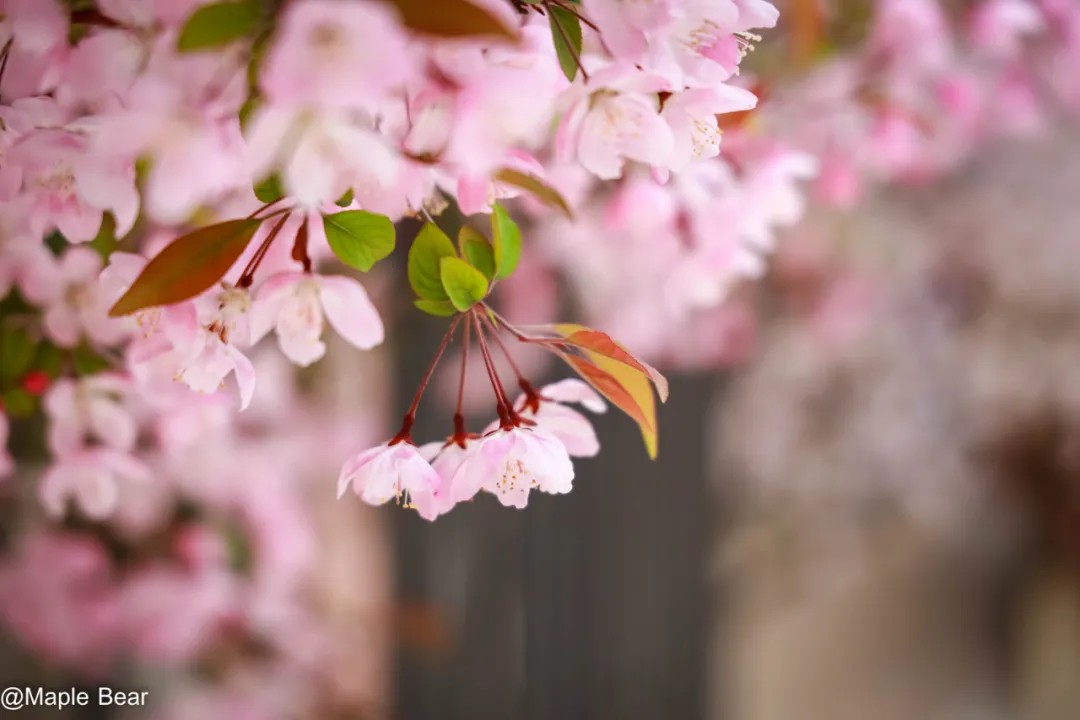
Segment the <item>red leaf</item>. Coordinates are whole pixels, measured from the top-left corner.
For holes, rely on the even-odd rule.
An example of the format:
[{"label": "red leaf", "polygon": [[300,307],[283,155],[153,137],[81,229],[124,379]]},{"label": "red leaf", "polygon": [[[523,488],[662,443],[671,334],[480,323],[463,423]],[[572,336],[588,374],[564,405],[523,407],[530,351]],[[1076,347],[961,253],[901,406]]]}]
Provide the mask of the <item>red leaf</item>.
[{"label": "red leaf", "polygon": [[148,307],[178,303],[200,294],[222,278],[241,255],[261,223],[259,219],[237,219],[202,228],[176,239],[149,262],[131,286],[108,313],[115,317],[129,314]]},{"label": "red leaf", "polygon": [[515,42],[518,38],[516,28],[508,28],[498,19],[479,6],[464,0],[388,0],[398,9],[404,25],[415,32],[440,37],[465,37],[488,36],[501,37]]}]

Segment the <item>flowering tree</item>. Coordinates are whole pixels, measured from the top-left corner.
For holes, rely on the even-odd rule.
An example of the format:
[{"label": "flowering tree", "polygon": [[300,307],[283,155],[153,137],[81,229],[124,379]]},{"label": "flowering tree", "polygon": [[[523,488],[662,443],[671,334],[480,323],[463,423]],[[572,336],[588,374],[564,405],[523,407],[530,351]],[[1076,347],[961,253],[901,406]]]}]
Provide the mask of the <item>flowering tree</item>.
[{"label": "flowering tree", "polygon": [[[291,598],[304,552],[269,545],[266,571],[238,590],[219,535],[191,517],[241,517],[248,540],[304,523],[288,483],[314,447],[340,449],[338,490],[377,505],[396,500],[430,521],[484,491],[508,506],[525,508],[530,492],[567,493],[573,485],[573,457],[595,455],[600,446],[585,414],[616,406],[640,427],[648,456],[658,452],[656,398],[666,399],[666,381],[649,363],[713,365],[728,361],[753,318],[731,288],[762,273],[778,229],[796,223],[803,213],[805,179],[818,201],[846,208],[880,184],[930,180],[959,166],[991,138],[1040,129],[1050,107],[1080,108],[1080,7],[1070,0],[885,0],[878,2],[791,0],[777,32],[779,10],[766,0],[287,0],[0,0],[0,478],[19,469],[4,447],[13,428],[24,448],[43,447],[44,469],[20,475],[48,516],[82,535],[36,535],[6,571],[15,577],[40,560],[95,578],[100,632],[56,653],[73,664],[97,656],[124,620],[128,596],[183,587],[198,597],[193,626],[236,610],[237,593]],[[385,341],[383,318],[405,309],[445,318],[447,330],[398,429],[389,439],[359,453],[327,439],[378,419],[328,420],[297,387],[305,369],[327,354],[327,324],[348,345],[367,352]],[[437,365],[455,340],[462,354],[453,427],[417,446],[412,426]],[[162,526],[190,571],[187,578],[154,572],[116,586],[105,581],[108,546],[136,554]],[[514,356],[524,347],[547,350],[576,375],[536,389]],[[478,367],[490,386],[491,426],[466,428],[463,409],[469,367]],[[555,272],[594,329],[554,319]],[[37,646],[56,650],[56,637],[36,638],[21,596],[11,596],[3,614]],[[407,282],[393,283],[383,267],[401,238]],[[196,652],[190,633],[163,643],[177,659]],[[545,316],[540,324],[516,325],[520,308]],[[757,43],[755,70],[740,71]],[[236,480],[211,488],[210,476]]]}]

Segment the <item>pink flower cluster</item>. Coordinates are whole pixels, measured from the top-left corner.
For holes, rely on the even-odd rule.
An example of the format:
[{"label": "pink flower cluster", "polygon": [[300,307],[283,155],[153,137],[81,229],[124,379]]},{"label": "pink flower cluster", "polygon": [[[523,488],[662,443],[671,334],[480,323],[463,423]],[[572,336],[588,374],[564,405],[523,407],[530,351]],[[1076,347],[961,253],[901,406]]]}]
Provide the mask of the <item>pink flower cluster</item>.
[{"label": "pink flower cluster", "polygon": [[775,132],[781,132],[822,160],[816,191],[821,201],[848,208],[876,185],[892,182],[926,182],[956,169],[991,139],[999,137],[1028,137],[1042,130],[1058,111],[1080,112],[1080,84],[1074,71],[1080,61],[1080,6],[1068,0],[976,0],[957,13],[938,0],[884,0],[874,4],[866,44],[839,52],[790,87],[779,90],[763,122]]},{"label": "pink flower cluster", "polygon": [[[753,108],[755,96],[731,82],[757,28],[775,25],[777,11],[763,0],[664,1],[625,15],[614,2],[594,0],[573,11],[585,34],[569,71],[553,40],[556,7],[565,19],[573,8],[556,2],[521,10],[499,0],[477,1],[477,6],[503,32],[448,39],[412,31],[391,4],[370,1],[298,0],[283,5],[265,46],[252,54],[250,36],[190,53],[177,49],[193,11],[208,3],[197,0],[100,2],[93,13],[71,13],[57,0],[6,0],[0,30],[2,47],[0,161],[1,282],[41,311],[43,336],[60,347],[124,348],[121,380],[145,388],[148,378],[172,378],[201,393],[214,392],[232,375],[245,408],[256,390],[248,349],[273,330],[285,356],[301,367],[322,358],[324,323],[363,350],[382,342],[383,324],[362,287],[350,277],[318,275],[314,267],[332,256],[319,216],[344,206],[397,218],[423,211],[437,212],[452,199],[464,213],[489,211],[493,200],[521,195],[523,188],[498,178],[507,169],[550,185],[580,206],[581,228],[589,228],[588,182],[626,178],[623,207],[644,201],[673,223],[695,212],[703,229],[721,215],[752,216],[739,189],[715,162],[721,137],[717,114]],[[278,179],[288,204],[271,214],[222,284],[187,302],[139,311],[134,320],[110,318],[106,311],[131,285],[152,252],[199,212],[228,219],[258,209],[251,187],[271,176]],[[69,495],[102,513],[110,504],[111,478],[140,476],[125,449],[83,432],[89,442],[54,449],[59,461],[48,482],[52,507]],[[756,271],[761,247],[749,247],[750,230],[651,267],[696,272],[687,293],[717,295],[732,275]],[[140,218],[140,231],[107,258],[83,244],[97,238],[106,213],[116,238],[125,238]],[[302,235],[305,243],[303,262],[278,240]],[[41,240],[56,231],[68,242],[49,252]],[[589,272],[588,248],[582,248],[581,272]],[[712,194],[725,199],[727,209],[713,209]]]},{"label": "pink flower cluster", "polygon": [[590,386],[580,380],[566,379],[520,397],[515,406],[525,424],[495,423],[480,437],[459,433],[447,441],[415,446],[408,436],[398,437],[360,453],[343,464],[338,483],[339,498],[351,487],[357,496],[369,504],[380,505],[395,499],[416,510],[420,516],[430,521],[452,509],[458,503],[471,500],[482,490],[493,495],[506,507],[525,508],[532,490],[563,495],[571,490],[574,470],[570,457],[592,457],[599,451],[599,444],[590,421],[570,405],[577,403],[597,414],[606,410],[606,403]]}]

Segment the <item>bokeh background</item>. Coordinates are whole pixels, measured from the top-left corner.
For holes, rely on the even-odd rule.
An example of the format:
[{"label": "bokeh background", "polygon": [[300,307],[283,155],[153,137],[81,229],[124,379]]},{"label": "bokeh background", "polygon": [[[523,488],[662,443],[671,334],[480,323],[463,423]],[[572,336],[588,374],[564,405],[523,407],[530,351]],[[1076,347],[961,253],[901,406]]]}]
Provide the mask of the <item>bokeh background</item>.
[{"label": "bokeh background", "polygon": [[[336,466],[344,454],[382,438],[407,404],[444,327],[433,319],[402,311],[386,347],[361,358],[339,346],[300,384],[317,409],[271,431],[259,424],[269,414],[295,411],[290,397],[261,394],[246,422],[244,443],[227,434],[210,444],[224,462],[206,466],[204,438],[188,444],[193,492],[211,511],[171,503],[165,540],[143,529],[100,537],[74,521],[48,531],[24,482],[1,486],[0,685],[150,689],[150,708],[75,708],[62,714],[74,718],[400,718],[404,720],[655,720],[1074,720],[1080,717],[1080,167],[1080,136],[1070,118],[1053,116],[1038,137],[990,143],[953,172],[917,186],[883,185],[853,209],[812,208],[804,221],[784,232],[764,279],[737,286],[721,319],[691,326],[688,344],[724,346],[722,367],[670,370],[671,400],[660,409],[661,457],[648,462],[633,424],[615,412],[594,419],[604,452],[580,463],[570,495],[533,497],[526,511],[510,511],[483,497],[432,524],[392,506],[376,509],[332,498]],[[120,589],[147,561],[130,549],[168,542],[172,560]],[[422,415],[418,435],[437,437],[448,424],[449,404]],[[34,428],[21,428],[10,441],[15,455],[35,456]],[[388,294],[403,275],[400,257],[370,284]],[[199,575],[203,559],[223,553],[230,578]],[[529,372],[556,379],[561,370],[532,359]],[[537,309],[520,296],[505,300],[525,317]],[[18,717],[59,717],[60,712],[27,708]],[[568,292],[558,296],[570,317],[579,309]],[[277,360],[264,358],[259,372],[274,373]],[[474,427],[491,414],[477,402]]]}]

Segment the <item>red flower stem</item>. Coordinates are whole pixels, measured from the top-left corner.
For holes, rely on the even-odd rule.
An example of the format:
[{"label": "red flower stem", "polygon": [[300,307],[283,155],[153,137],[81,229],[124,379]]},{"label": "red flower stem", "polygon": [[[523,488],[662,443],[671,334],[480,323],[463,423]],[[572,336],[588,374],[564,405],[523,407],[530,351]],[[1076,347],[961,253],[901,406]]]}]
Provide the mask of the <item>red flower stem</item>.
[{"label": "red flower stem", "polygon": [[5,73],[11,48],[14,41],[13,37],[7,40],[0,52],[0,84]]},{"label": "red flower stem", "polygon": [[277,199],[263,205],[251,213],[246,219],[253,219],[263,212],[267,210],[271,207],[285,199],[286,198],[282,197]]},{"label": "red flower stem", "polygon": [[254,274],[264,257],[270,246],[286,222],[288,216],[284,215],[275,225],[268,234],[249,261],[237,283],[238,287],[245,288],[250,287],[253,281]]},{"label": "red flower stem", "polygon": [[527,382],[512,355],[508,350],[502,339],[498,333],[498,328],[491,318],[485,315],[486,320],[492,329],[492,335],[514,372],[519,382]]},{"label": "red flower stem", "polygon": [[473,319],[477,333],[481,350],[496,399],[498,415],[503,429],[510,429],[514,424],[512,417],[512,409],[507,399],[488,347],[481,322],[474,310]]},{"label": "red flower stem", "polygon": [[557,352],[559,348],[564,348],[571,345],[560,338],[545,338],[528,335],[510,323],[498,313],[486,305],[485,309],[491,312],[497,321],[521,342],[541,345],[553,352]]},{"label": "red flower stem", "polygon": [[469,354],[469,349],[472,327],[470,323],[466,323],[464,331],[464,338],[462,348],[462,360],[456,408],[456,415],[462,415],[463,405],[463,398],[466,379],[466,372]]},{"label": "red flower stem", "polygon": [[451,323],[443,337],[437,350],[428,367],[409,408],[408,415],[414,417],[421,399],[433,375],[435,369],[453,336],[456,329],[462,318],[459,314]]}]

